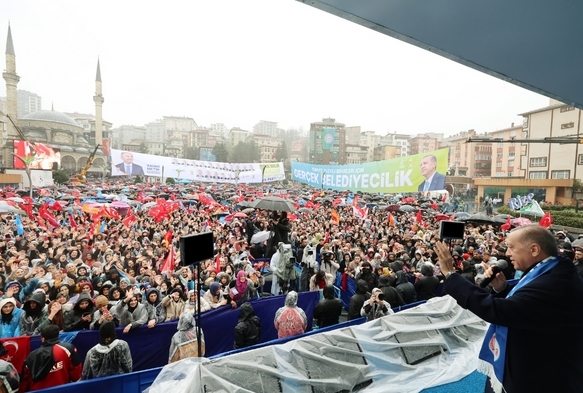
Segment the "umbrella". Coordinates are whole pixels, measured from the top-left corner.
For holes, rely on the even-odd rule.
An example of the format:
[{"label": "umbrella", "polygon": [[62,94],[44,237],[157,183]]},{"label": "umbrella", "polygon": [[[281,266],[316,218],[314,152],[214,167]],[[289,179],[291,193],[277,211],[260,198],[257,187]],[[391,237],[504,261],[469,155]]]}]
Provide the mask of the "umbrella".
[{"label": "umbrella", "polygon": [[445,220],[449,220],[451,217],[445,214],[437,214],[434,216],[435,220],[440,221]]},{"label": "umbrella", "polygon": [[227,216],[231,213],[223,211],[218,211],[220,212],[216,212],[211,215],[215,216]]},{"label": "umbrella", "polygon": [[410,205],[401,205],[398,210],[404,212],[411,212],[416,210],[417,209]]},{"label": "umbrella", "polygon": [[391,204],[386,207],[386,210],[391,211],[395,211],[399,210],[401,206],[396,204]]},{"label": "umbrella", "polygon": [[475,223],[495,224],[496,222],[493,218],[484,214],[471,214],[469,217],[463,218],[463,221]]},{"label": "umbrella", "polygon": [[234,213],[233,216],[235,218],[245,218],[249,217],[243,212],[236,212],[238,213]]},{"label": "umbrella", "polygon": [[469,213],[465,212],[457,212],[455,213],[454,214],[454,218],[457,219],[463,219],[467,218],[471,216]]},{"label": "umbrella", "polygon": [[251,208],[247,208],[241,211],[246,214],[250,214],[250,213],[254,212],[255,209]]},{"label": "umbrella", "polygon": [[252,236],[251,241],[251,243],[258,244],[256,243],[260,243],[269,239],[270,235],[270,231],[260,231]]},{"label": "umbrella", "polygon": [[298,212],[303,213],[312,213],[312,210],[308,208],[300,208],[298,211]]},{"label": "umbrella", "polygon": [[251,205],[251,207],[258,209],[276,211],[284,211],[291,212],[295,210],[293,204],[281,198],[275,197],[264,197],[266,198],[261,198],[255,201]]},{"label": "umbrella", "polygon": [[0,206],[0,213],[11,213],[26,214],[26,212],[24,210],[16,208],[16,207],[8,205],[3,205],[5,204],[1,205]]},{"label": "umbrella", "polygon": [[526,218],[522,217],[518,217],[511,221],[512,223],[515,227],[532,224],[532,221]]},{"label": "umbrella", "polygon": [[18,203],[23,203],[25,202],[24,199],[17,197],[10,197],[5,199],[8,200]]},{"label": "umbrella", "polygon": [[579,238],[580,239],[577,239],[572,242],[572,246],[575,247],[583,247],[583,239]]},{"label": "umbrella", "polygon": [[144,204],[143,203],[142,208],[146,209],[154,206],[158,203],[155,202],[149,202]]}]

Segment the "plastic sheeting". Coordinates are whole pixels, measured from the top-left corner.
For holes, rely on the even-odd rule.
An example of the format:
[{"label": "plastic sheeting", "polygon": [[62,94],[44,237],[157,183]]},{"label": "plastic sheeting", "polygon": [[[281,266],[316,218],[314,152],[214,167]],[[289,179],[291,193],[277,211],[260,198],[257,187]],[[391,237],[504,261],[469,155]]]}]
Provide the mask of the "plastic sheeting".
[{"label": "plastic sheeting", "polygon": [[351,392],[418,392],[426,388],[456,381],[476,370],[478,353],[488,324],[470,312],[459,307],[453,298],[447,296],[434,299],[420,306],[360,325],[330,331],[305,337],[282,344],[255,349],[211,360],[205,359],[188,359],[168,365],[161,372],[147,392],[199,393],[280,392],[306,393]]}]

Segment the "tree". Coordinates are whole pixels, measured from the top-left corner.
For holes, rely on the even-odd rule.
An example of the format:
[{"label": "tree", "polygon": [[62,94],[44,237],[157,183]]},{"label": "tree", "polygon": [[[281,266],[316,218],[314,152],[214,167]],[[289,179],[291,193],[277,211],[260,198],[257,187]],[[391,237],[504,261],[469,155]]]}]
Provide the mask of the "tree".
[{"label": "tree", "polygon": [[147,154],[148,152],[148,148],[145,142],[141,142],[138,151],[140,153]]},{"label": "tree", "polygon": [[52,173],[53,179],[55,183],[60,184],[66,183],[69,180],[69,176],[68,175],[65,171],[56,169],[58,170],[53,170]]},{"label": "tree", "polygon": [[289,157],[286,141],[285,143],[285,139],[282,144],[276,149],[275,156],[275,160],[278,162],[284,161],[288,159]]},{"label": "tree", "polygon": [[175,179],[170,177],[168,179],[167,177],[165,181],[166,183],[167,184],[175,184]]},{"label": "tree", "polygon": [[235,163],[247,163],[260,162],[261,160],[260,152],[256,145],[255,145],[253,141],[248,141],[246,142],[240,141],[233,149],[229,157],[229,161]]},{"label": "tree", "polygon": [[142,176],[138,175],[134,177],[134,184],[138,184],[143,182]]},{"label": "tree", "polygon": [[228,162],[228,158],[229,154],[226,147],[224,143],[217,143],[213,148],[212,150],[212,154],[216,157],[216,161],[219,162]]},{"label": "tree", "polygon": [[187,147],[185,151],[185,158],[187,159],[196,160],[200,160],[200,147]]}]

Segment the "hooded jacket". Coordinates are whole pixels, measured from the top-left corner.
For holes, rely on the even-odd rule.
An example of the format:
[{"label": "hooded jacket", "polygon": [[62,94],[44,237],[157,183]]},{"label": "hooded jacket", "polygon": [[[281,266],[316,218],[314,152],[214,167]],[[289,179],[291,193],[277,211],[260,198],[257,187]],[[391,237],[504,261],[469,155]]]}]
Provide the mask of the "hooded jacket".
[{"label": "hooded jacket", "polygon": [[239,309],[239,317],[237,325],[235,326],[234,337],[234,349],[242,348],[254,345],[259,343],[261,335],[261,323],[259,318],[255,315],[253,307],[249,302],[244,302]]},{"label": "hooded jacket", "polygon": [[404,300],[405,304],[413,303],[413,302],[417,301],[417,293],[413,284],[409,280],[408,274],[403,271],[397,272],[397,277],[396,288],[399,292]]},{"label": "hooded jacket", "polygon": [[5,298],[0,301],[0,310],[7,303],[11,302],[15,307],[11,314],[12,314],[10,321],[4,322],[5,318],[7,321],[10,317],[4,317],[0,316],[0,338],[6,338],[17,337],[21,335],[20,330],[20,319],[24,311],[16,306],[16,300],[12,298]]},{"label": "hooded jacket", "polygon": [[130,310],[129,301],[127,304],[125,299],[121,301],[116,305],[115,310],[115,315],[119,318],[120,326],[126,326],[131,324],[131,329],[135,329],[140,327],[148,322],[148,312],[145,306],[141,303],[139,301],[141,299],[141,295],[136,297],[138,297],[138,302],[136,306],[133,310]]},{"label": "hooded jacket", "polygon": [[[33,277],[25,287],[19,281],[15,280],[7,283],[5,286],[4,293],[12,284],[17,284],[20,288],[19,292],[14,296],[17,301],[22,303],[25,298],[29,295],[33,293],[33,291],[37,288],[38,284],[38,279]],[[5,298],[5,295],[2,297]]]},{"label": "hooded jacket", "polygon": [[[394,313],[391,309],[391,305],[387,302],[383,300],[378,299],[378,296],[383,292],[378,288],[374,288],[371,297],[367,300],[366,300],[361,309],[361,316],[366,317],[368,322],[378,318]],[[376,300],[375,301],[371,303],[372,300]]]},{"label": "hooded jacket", "polygon": [[[83,314],[89,313],[89,315],[93,315],[94,311],[94,305],[92,300],[88,293],[84,292],[79,295],[79,297],[77,301],[71,310],[65,312],[64,317],[64,331],[75,331],[80,330],[89,329],[91,321],[87,322],[82,320]],[[79,309],[79,304],[86,299],[89,303],[88,307],[84,310]]]},{"label": "hooded jacket", "polygon": [[[177,327],[177,331],[172,338],[169,353],[169,363],[183,359],[187,357],[198,357],[198,350],[197,331],[194,316],[191,312],[185,312],[181,314]],[[205,351],[204,340],[204,334],[201,329],[201,348],[202,354],[199,356],[203,356]]]},{"label": "hooded jacket", "polygon": [[[144,305],[148,313],[148,320],[154,319],[156,324],[160,323],[165,321],[166,317],[166,308],[162,304],[162,297],[159,290],[155,288],[149,288],[146,292]],[[149,298],[151,293],[157,293],[157,298],[155,302],[151,303]]]},{"label": "hooded jacket", "polygon": [[348,316],[348,320],[356,319],[361,317],[360,311],[365,301],[369,299],[370,295],[368,292],[368,288],[367,283],[363,280],[357,280],[356,293],[352,296],[350,300]]},{"label": "hooded jacket", "polygon": [[[85,358],[81,379],[84,380],[133,372],[132,371],[133,364],[129,346],[126,341],[117,339],[115,332],[115,324],[111,322],[105,322],[100,328],[100,342],[88,351]],[[111,340],[110,344],[105,344]]]},{"label": "hooded jacket", "polygon": [[317,326],[321,328],[337,324],[339,323],[339,318],[342,311],[342,302],[338,299],[336,299],[333,285],[326,285],[323,290],[323,299],[315,306],[313,317],[317,322]]},{"label": "hooded jacket", "polygon": [[[384,295],[386,300],[393,308],[401,306],[405,304],[403,299],[401,295],[397,289],[390,285],[390,278],[384,274],[379,277],[379,288]],[[395,277],[396,280],[396,274]]]},{"label": "hooded jacket", "polygon": [[[20,331],[21,335],[30,335],[39,334],[41,329],[48,324],[48,316],[45,310],[44,310],[46,298],[45,294],[41,292],[36,292],[23,304],[23,309],[24,313],[21,315],[20,322]],[[32,310],[31,305],[33,303],[37,304],[34,310]]]},{"label": "hooded jacket", "polygon": [[[185,304],[184,311],[189,311],[193,313],[194,315],[198,311],[197,308],[197,304],[195,299],[195,301],[191,301],[190,298],[192,294],[194,294],[196,299],[196,294],[194,290],[189,290],[187,296],[187,300]],[[209,311],[211,308],[210,304],[207,301],[204,297],[205,296],[199,296],[200,300],[201,313],[204,312]]]},{"label": "hooded jacket", "polygon": [[[20,387],[22,391],[37,390],[61,385],[79,380],[81,375],[82,367],[76,348],[70,343],[63,343],[59,342],[58,337],[54,339],[46,340],[41,344],[41,347],[31,352],[27,357],[24,364]],[[61,367],[54,366],[61,363]]]},{"label": "hooded jacket", "polygon": [[274,322],[275,327],[278,332],[278,338],[283,338],[304,333],[307,326],[307,318],[305,312],[297,306],[298,298],[298,294],[294,291],[290,291],[286,296],[285,301],[285,305],[277,310],[275,315]]}]

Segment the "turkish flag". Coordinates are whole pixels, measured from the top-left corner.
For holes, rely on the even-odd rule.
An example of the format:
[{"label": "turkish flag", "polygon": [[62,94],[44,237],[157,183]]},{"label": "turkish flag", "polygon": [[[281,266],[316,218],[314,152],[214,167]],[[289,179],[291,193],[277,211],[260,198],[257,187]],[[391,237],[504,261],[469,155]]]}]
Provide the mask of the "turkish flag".
[{"label": "turkish flag", "polygon": [[24,362],[30,351],[30,336],[21,336],[17,337],[2,339],[0,341],[3,345],[6,352],[4,355],[0,356],[0,359],[4,360],[8,362],[12,363],[16,370],[22,370]]}]

